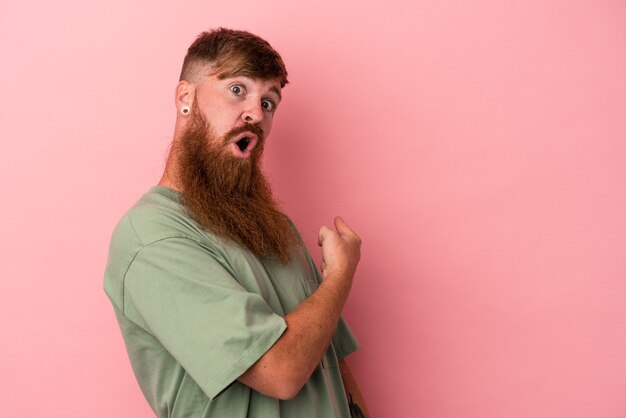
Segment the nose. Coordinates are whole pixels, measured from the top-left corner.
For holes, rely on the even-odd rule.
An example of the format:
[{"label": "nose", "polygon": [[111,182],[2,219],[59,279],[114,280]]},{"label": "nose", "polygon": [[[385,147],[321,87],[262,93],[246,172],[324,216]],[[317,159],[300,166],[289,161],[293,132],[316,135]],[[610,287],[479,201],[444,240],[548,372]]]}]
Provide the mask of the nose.
[{"label": "nose", "polygon": [[244,122],[249,123],[257,123],[263,121],[263,110],[260,102],[254,102],[250,101],[247,105],[242,114],[242,118]]}]

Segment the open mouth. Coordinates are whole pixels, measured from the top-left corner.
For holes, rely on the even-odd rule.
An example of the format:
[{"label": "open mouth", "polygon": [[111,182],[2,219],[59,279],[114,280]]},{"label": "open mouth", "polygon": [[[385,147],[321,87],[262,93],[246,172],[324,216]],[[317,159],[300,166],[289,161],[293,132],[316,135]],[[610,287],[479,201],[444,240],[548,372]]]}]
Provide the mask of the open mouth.
[{"label": "open mouth", "polygon": [[235,142],[235,143],[241,152],[245,152],[249,145],[251,141],[251,139],[247,137],[245,137],[241,139]]},{"label": "open mouth", "polygon": [[232,141],[233,150],[236,155],[243,158],[247,158],[251,155],[252,151],[255,147],[258,140],[256,135],[249,132],[244,132]]}]

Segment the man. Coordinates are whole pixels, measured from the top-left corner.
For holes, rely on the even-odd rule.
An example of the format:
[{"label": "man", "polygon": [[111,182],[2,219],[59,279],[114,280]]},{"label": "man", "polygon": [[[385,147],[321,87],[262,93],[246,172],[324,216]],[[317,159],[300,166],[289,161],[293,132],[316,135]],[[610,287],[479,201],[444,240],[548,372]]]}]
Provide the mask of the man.
[{"label": "man", "polygon": [[341,218],[335,218],[335,229],[323,226],[318,233],[323,259],[320,275],[292,223],[280,212],[260,168],[261,154],[287,79],[287,71],[278,53],[265,41],[247,32],[222,29],[202,33],[187,51],[175,96],[177,115],[174,138],[162,180],[145,195],[122,218],[113,234],[105,277],[105,289],[115,309],[135,375],[148,402],[159,417],[335,417],[366,416],[362,396],[343,358],[357,349],[359,345],[341,316],[360,256],[360,240]]}]

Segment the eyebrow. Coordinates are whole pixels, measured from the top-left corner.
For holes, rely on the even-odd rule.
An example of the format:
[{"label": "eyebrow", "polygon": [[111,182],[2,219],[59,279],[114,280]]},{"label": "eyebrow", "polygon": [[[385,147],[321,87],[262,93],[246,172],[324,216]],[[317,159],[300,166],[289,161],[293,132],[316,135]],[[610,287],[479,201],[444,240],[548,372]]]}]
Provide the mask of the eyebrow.
[{"label": "eyebrow", "polygon": [[[274,85],[272,85],[269,90],[277,94],[279,98],[279,100],[283,100],[282,99],[281,89],[280,89]],[[230,77],[225,77],[228,78],[235,79],[238,77],[242,77],[240,78],[254,80],[254,77],[251,77],[243,75],[237,75]]]},{"label": "eyebrow", "polygon": [[270,91],[275,92],[278,96],[281,101],[282,99],[282,97],[280,89],[279,90],[276,86],[272,86],[270,89]]}]

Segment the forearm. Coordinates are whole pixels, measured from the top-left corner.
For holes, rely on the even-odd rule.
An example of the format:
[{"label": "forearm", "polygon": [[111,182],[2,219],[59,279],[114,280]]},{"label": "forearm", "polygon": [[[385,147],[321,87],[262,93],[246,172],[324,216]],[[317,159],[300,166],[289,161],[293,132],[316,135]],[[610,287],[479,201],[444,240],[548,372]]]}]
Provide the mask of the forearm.
[{"label": "forearm", "polygon": [[358,385],[346,362],[342,359],[339,363],[339,365],[350,410],[351,418],[365,418],[370,417],[367,407]]},{"label": "forearm", "polygon": [[290,368],[299,374],[294,378],[302,386],[317,366],[328,347],[339,320],[350,290],[352,279],[351,274],[350,277],[327,277],[315,292],[297,308],[285,318],[288,325],[284,342],[285,354],[292,364]]},{"label": "forearm", "polygon": [[316,367],[329,344],[349,293],[354,275],[360,256],[361,240],[345,223],[339,216],[334,221],[336,232],[323,225],[320,229],[318,243],[322,248],[322,272],[324,279],[315,292],[306,299],[295,309],[286,316],[287,329],[270,349],[237,380],[268,396],[284,399],[289,399],[295,396],[306,382]]},{"label": "forearm", "polygon": [[353,272],[338,272],[325,278],[316,291],[285,317],[287,329],[272,347],[244,374],[238,379],[243,383],[266,395],[286,399],[295,396],[306,382],[319,363],[331,340],[350,290]]}]

